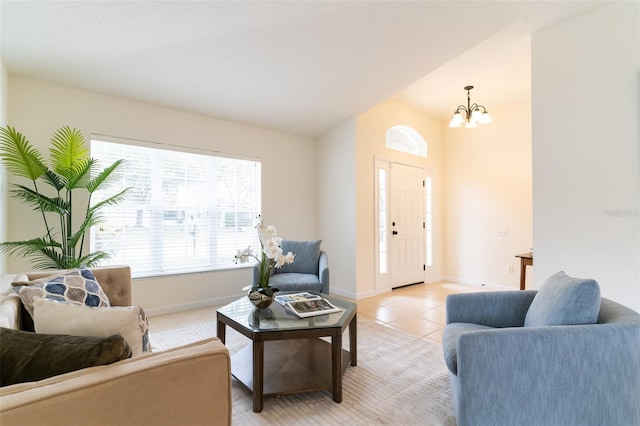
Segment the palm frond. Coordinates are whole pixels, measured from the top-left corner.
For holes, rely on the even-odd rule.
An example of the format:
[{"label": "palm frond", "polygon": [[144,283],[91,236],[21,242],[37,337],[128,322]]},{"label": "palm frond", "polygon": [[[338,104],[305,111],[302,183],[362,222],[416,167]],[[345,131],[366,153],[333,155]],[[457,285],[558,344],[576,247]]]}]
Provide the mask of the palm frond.
[{"label": "palm frond", "polygon": [[66,266],[65,258],[61,251],[57,251],[53,249],[48,248],[44,248],[37,252],[32,254],[34,268],[39,270],[44,269],[71,269]]},{"label": "palm frond", "polygon": [[25,257],[30,256],[35,253],[40,252],[46,249],[50,250],[53,249],[60,249],[61,245],[53,240],[48,240],[41,238],[35,238],[28,240],[21,241],[3,242],[0,243],[0,252]]},{"label": "palm frond", "polygon": [[55,188],[58,193],[63,189],[64,189],[66,185],[65,178],[61,176],[50,170],[47,170],[43,176],[43,180]]},{"label": "palm frond", "polygon": [[55,172],[70,181],[72,177],[78,174],[78,169],[81,169],[89,155],[89,151],[84,141],[84,137],[80,131],[76,129],[72,129],[68,126],[64,126],[56,131],[52,137],[51,141],[50,156],[52,168]]},{"label": "palm frond", "polygon": [[56,213],[61,215],[68,214],[71,207],[68,202],[58,197],[52,198],[39,193],[27,187],[20,185],[13,185],[17,188],[10,191],[13,197],[27,204],[32,206],[34,210],[40,210],[44,212]]},{"label": "palm frond", "polygon": [[88,267],[97,266],[101,261],[109,258],[111,256],[107,253],[102,251],[95,251],[84,256],[75,259],[74,266],[71,266],[71,268],[77,268],[84,265]]},{"label": "palm frond", "polygon": [[75,168],[69,171],[67,178],[67,182],[66,189],[70,190],[76,188],[81,188],[85,187],[91,175],[91,171],[96,164],[97,160],[87,157],[77,161]]},{"label": "palm frond", "polygon": [[97,212],[92,213],[87,213],[85,219],[78,229],[74,234],[69,237],[69,244],[74,247],[77,245],[91,227],[96,225],[100,223],[102,218]]},{"label": "palm frond", "polygon": [[7,170],[14,175],[26,178],[30,180],[35,181],[46,172],[47,167],[41,154],[37,149],[35,149],[23,135],[10,126],[0,128],[0,157]]},{"label": "palm frond", "polygon": [[94,205],[88,210],[87,214],[97,211],[105,206],[118,204],[126,198],[126,193],[133,188],[129,187],[131,188],[126,188],[120,192],[106,199],[99,202]]},{"label": "palm frond", "polygon": [[116,161],[101,172],[87,183],[86,188],[91,194],[96,190],[102,185],[106,185],[113,182],[117,181],[122,176],[116,172],[120,165],[124,163],[124,159],[121,159]]}]

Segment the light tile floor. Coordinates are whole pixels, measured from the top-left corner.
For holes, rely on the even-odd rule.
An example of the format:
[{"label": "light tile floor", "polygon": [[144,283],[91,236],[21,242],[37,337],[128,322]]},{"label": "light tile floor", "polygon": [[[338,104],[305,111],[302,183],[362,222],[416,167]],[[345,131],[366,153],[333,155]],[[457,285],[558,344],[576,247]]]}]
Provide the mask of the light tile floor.
[{"label": "light tile floor", "polygon": [[[358,315],[371,318],[383,326],[392,328],[409,335],[440,345],[445,322],[445,301],[448,294],[488,291],[489,288],[443,282],[427,284],[418,284],[397,289],[387,293],[368,298],[358,300]],[[150,333],[192,326],[204,322],[210,322],[215,320],[215,307],[208,307],[199,309],[149,317]]]},{"label": "light tile floor", "polygon": [[470,286],[444,282],[413,285],[396,289],[391,292],[358,301],[358,314],[372,318],[382,325],[430,342],[441,345],[442,334],[446,321],[446,313],[445,302],[448,294],[487,291],[485,287]]}]

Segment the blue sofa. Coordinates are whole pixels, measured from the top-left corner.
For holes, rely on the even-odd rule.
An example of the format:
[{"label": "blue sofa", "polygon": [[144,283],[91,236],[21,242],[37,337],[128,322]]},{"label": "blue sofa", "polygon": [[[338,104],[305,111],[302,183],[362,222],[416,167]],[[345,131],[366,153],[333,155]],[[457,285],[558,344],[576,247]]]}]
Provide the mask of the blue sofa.
[{"label": "blue sofa", "polygon": [[[284,253],[291,252],[295,254],[295,261],[291,264],[286,264],[279,268],[272,269],[272,274],[269,281],[269,285],[282,291],[312,291],[320,293],[329,294],[330,290],[328,259],[327,254],[320,249],[321,240],[309,241],[302,241],[282,240],[281,247]],[[259,264],[255,264],[253,268],[253,279],[252,283],[255,287],[259,280]]]},{"label": "blue sofa", "polygon": [[[546,282],[538,291],[488,292],[450,295],[446,300],[447,323],[443,336],[443,348],[452,388],[458,426],[478,425],[495,426],[533,425],[537,426],[640,425],[640,314],[622,305],[600,297],[598,287],[595,320],[589,324],[584,318],[571,325],[558,325],[572,320],[561,317],[561,308],[553,313],[548,305],[562,305],[563,296],[550,291]],[[591,309],[566,297],[563,303],[580,316]],[[537,322],[541,314],[554,325],[545,325]]]}]

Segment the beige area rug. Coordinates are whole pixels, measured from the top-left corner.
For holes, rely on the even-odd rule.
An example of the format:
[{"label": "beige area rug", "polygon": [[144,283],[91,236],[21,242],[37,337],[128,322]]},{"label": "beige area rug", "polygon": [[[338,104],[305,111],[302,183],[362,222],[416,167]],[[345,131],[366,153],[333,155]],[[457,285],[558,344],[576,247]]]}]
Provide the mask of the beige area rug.
[{"label": "beige area rug", "polygon": [[[343,377],[343,403],[334,403],[330,391],[266,397],[263,412],[252,413],[252,396],[233,378],[233,425],[312,425],[339,424],[362,425],[456,425],[455,417],[446,368],[441,348],[428,342],[398,332],[382,326],[367,318],[358,318],[358,365],[354,367],[349,366]],[[151,339],[154,350],[177,346],[210,337],[215,335],[215,321],[187,328],[152,334]],[[227,327],[227,346],[232,354],[251,342],[247,338]],[[346,333],[343,341],[348,345]]]}]

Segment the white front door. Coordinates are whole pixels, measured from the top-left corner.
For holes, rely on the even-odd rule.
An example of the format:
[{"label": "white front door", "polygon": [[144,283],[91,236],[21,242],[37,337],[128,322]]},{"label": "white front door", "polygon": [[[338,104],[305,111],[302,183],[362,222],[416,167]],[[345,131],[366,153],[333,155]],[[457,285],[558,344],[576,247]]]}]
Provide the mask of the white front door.
[{"label": "white front door", "polygon": [[425,204],[424,197],[425,193],[423,169],[396,163],[390,163],[390,197],[389,222],[391,234],[390,255],[389,253],[391,286],[392,288],[424,281],[425,271],[424,243],[425,227]]}]

